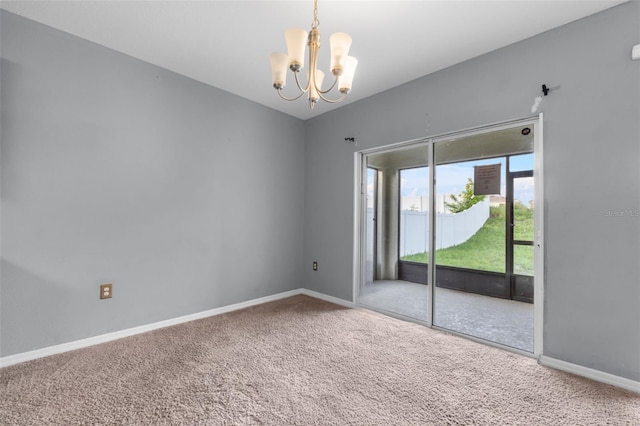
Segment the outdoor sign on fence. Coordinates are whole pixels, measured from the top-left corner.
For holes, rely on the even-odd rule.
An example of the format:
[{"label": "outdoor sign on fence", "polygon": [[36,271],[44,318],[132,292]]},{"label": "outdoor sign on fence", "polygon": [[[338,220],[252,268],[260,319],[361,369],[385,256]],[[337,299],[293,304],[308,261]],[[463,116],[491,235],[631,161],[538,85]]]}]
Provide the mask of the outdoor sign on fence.
[{"label": "outdoor sign on fence", "polygon": [[501,163],[491,165],[477,166],[474,167],[474,195],[487,195],[500,194],[501,167]]}]

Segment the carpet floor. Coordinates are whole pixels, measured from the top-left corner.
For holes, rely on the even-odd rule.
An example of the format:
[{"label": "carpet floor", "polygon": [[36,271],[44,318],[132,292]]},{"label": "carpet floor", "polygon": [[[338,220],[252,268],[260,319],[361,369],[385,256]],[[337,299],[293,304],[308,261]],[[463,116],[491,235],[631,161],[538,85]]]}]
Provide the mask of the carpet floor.
[{"label": "carpet floor", "polygon": [[640,395],[538,365],[533,359],[364,310],[349,309],[302,295],[0,369],[0,425],[234,425],[238,424],[303,425],[640,425]]}]

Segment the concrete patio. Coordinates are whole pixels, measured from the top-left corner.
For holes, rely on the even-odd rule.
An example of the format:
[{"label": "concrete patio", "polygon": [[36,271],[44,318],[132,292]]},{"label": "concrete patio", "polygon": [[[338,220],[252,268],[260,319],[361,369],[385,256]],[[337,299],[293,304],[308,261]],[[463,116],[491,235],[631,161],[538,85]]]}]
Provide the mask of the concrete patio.
[{"label": "concrete patio", "polygon": [[[435,306],[434,325],[450,330],[533,353],[534,308],[533,304],[491,297],[442,288],[435,288]],[[427,321],[430,288],[426,285],[402,281],[375,281],[364,286],[357,300],[358,304],[378,310],[398,314],[423,321]]]}]

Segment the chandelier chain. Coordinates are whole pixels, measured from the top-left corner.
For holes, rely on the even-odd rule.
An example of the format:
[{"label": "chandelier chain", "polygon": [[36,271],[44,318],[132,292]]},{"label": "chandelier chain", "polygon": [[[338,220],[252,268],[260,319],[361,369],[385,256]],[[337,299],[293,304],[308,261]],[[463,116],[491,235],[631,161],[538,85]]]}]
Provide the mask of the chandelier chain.
[{"label": "chandelier chain", "polygon": [[318,0],[314,0],[314,18],[312,22],[312,29],[316,29],[319,25],[320,23],[318,17]]}]

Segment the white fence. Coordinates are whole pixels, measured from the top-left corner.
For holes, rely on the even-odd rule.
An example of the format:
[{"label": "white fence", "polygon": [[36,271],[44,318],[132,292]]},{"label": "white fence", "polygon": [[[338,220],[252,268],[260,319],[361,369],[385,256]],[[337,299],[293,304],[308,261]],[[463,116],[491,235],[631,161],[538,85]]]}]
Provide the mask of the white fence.
[{"label": "white fence", "polygon": [[[435,249],[447,248],[465,242],[481,228],[489,217],[490,213],[489,197],[481,202],[462,212],[453,214],[436,213],[436,234]],[[412,254],[426,252],[429,246],[428,211],[421,212],[402,210],[400,217],[400,257]]]}]

